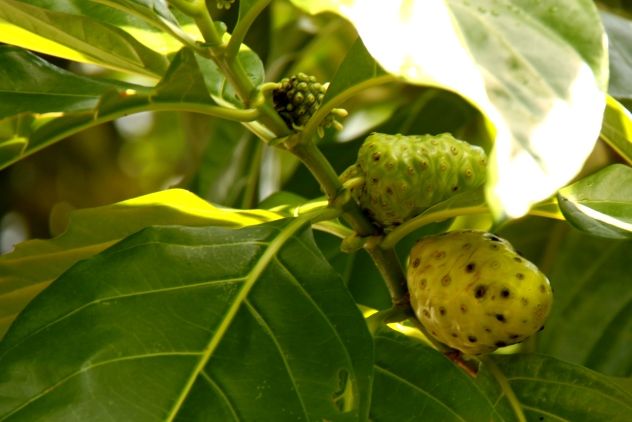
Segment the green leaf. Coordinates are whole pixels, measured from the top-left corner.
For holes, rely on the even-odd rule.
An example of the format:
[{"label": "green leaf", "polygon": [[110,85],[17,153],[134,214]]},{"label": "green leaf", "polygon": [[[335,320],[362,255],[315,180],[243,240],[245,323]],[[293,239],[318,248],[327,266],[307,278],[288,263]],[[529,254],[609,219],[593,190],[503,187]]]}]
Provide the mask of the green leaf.
[{"label": "green leaf", "polygon": [[536,3],[530,0],[503,0],[492,3],[486,0],[433,2],[392,1],[387,4],[365,0],[332,0],[326,1],[294,0],[295,4],[313,12],[332,10],[346,17],[355,25],[367,48],[385,70],[416,84],[436,86],[457,92],[477,106],[494,126],[496,141],[491,157],[490,175],[487,196],[496,214],[504,213],[514,217],[525,214],[531,205],[550,196],[567,183],[579,172],[594,146],[602,119],[607,81],[607,52],[605,48],[605,36],[598,13],[591,0],[543,0]]},{"label": "green leaf", "polygon": [[426,420],[431,421],[482,421],[513,420],[511,412],[506,403],[493,401],[489,398],[495,390],[495,386],[487,377],[475,380],[440,353],[416,339],[392,330],[385,329],[379,331],[375,339],[375,364],[371,416],[374,421]]},{"label": "green leaf", "polygon": [[[242,102],[233,87],[226,78],[218,66],[211,60],[198,55],[196,59],[204,77],[207,88],[217,103],[222,105],[242,107]],[[245,71],[248,78],[255,87],[263,83],[265,72],[263,64],[256,53],[243,45],[235,58],[240,62]]]},{"label": "green leaf", "polygon": [[632,216],[630,212],[632,208],[632,167],[620,164],[613,164],[559,191],[558,196],[559,206],[567,220],[577,228],[594,235],[619,239],[632,238]]},{"label": "green leaf", "polygon": [[[32,153],[81,130],[130,114],[143,111],[190,111],[237,120],[250,120],[255,115],[246,111],[217,107],[211,100],[193,52],[185,47],[175,57],[165,76],[155,88],[119,83],[106,83],[94,78],[79,77],[49,64],[42,59],[29,53],[20,52],[11,47],[0,48],[0,61],[8,65],[3,73],[0,69],[0,98],[4,97],[11,101],[0,107],[0,113],[21,112],[29,111],[29,114],[18,114],[0,121],[0,169]],[[14,67],[38,76],[37,80],[26,80],[19,78],[17,83],[12,81]],[[11,109],[13,102],[20,104],[21,108]]]},{"label": "green leaf", "polygon": [[600,15],[608,35],[608,40],[610,67],[610,73],[608,93],[618,99],[632,101],[632,21],[625,19],[614,14],[601,10]]},{"label": "green leaf", "polygon": [[334,76],[326,93],[323,103],[324,104],[345,90],[368,80],[385,74],[384,70],[378,64],[369,53],[359,37],[348,52]]},{"label": "green leaf", "polygon": [[[289,219],[236,230],[218,227],[188,228],[175,226],[148,228],[128,238],[95,257],[75,265],[29,305],[0,344],[0,415],[12,419],[115,420],[146,421],[200,418],[216,420],[367,420],[372,357],[371,339],[363,319],[340,279],[320,254],[302,221]],[[23,377],[25,365],[29,367],[29,377]]]},{"label": "green leaf", "polygon": [[26,112],[37,113],[82,111],[91,109],[95,107],[101,95],[108,91],[115,89],[121,89],[129,85],[79,76],[54,66],[34,54],[19,48],[8,46],[0,46],[0,119]]},{"label": "green leaf", "polygon": [[529,421],[557,420],[564,421],[629,421],[632,416],[632,392],[628,389],[622,388],[618,379],[605,376],[591,370],[541,355],[495,355],[494,360],[503,372],[517,397]]},{"label": "green leaf", "polygon": [[54,239],[46,240],[30,240],[18,245],[13,252],[0,256],[0,339],[11,323],[28,302],[60,275],[78,261],[93,256],[118,241],[146,227],[154,225],[174,225],[203,226],[208,225],[234,227],[242,227],[276,219],[279,215],[271,212],[254,210],[244,211],[217,208],[184,190],[174,189],[151,194],[114,204],[96,208],[79,210],[71,214],[70,225],[64,233]]},{"label": "green leaf", "polygon": [[602,124],[601,137],[614,149],[630,164],[632,164],[632,114],[621,104],[612,97],[608,95],[607,102],[607,106]]},{"label": "green leaf", "polygon": [[629,286],[630,274],[629,266],[632,261],[632,241],[613,240],[589,236],[573,230],[564,237],[561,243],[553,243],[558,254],[547,258],[553,260],[552,268],[547,272],[555,293],[554,304],[545,329],[539,336],[538,351],[611,375],[632,376],[632,356],[628,348],[632,341],[632,291]]},{"label": "green leaf", "polygon": [[132,72],[153,77],[160,77],[168,67],[168,60],[162,55],[150,49],[121,29],[84,16],[37,7],[18,0],[6,0],[0,3],[0,20],[6,22],[0,22],[0,41],[30,49],[79,61],[94,63],[108,67]]}]

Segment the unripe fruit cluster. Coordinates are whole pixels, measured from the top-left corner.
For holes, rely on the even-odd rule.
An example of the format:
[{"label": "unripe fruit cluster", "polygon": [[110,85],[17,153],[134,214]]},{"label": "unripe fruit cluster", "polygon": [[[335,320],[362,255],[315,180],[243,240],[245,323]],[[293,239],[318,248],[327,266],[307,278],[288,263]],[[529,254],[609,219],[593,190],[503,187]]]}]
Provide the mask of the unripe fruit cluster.
[{"label": "unripe fruit cluster", "polygon": [[457,231],[423,238],[413,248],[410,254],[407,278],[411,305],[418,319],[430,334],[441,342],[470,355],[477,355],[490,352],[497,348],[520,342],[542,329],[552,305],[552,291],[548,279],[536,266],[519,255],[507,241],[492,234],[478,231]]},{"label": "unripe fruit cluster", "polygon": [[318,109],[322,102],[327,89],[326,86],[318,82],[314,76],[309,76],[303,73],[298,74],[281,80],[278,88],[273,91],[273,101],[276,110],[290,128],[297,129],[301,129]]}]

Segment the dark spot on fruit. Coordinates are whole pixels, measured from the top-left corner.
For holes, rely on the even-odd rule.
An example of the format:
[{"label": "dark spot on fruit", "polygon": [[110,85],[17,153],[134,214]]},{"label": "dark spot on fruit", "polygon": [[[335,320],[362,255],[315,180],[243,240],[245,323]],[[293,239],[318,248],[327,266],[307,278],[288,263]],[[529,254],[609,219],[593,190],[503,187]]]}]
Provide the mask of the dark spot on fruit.
[{"label": "dark spot on fruit", "polygon": [[494,243],[495,244],[490,244],[490,249],[494,250],[498,250],[499,248],[499,246],[498,245]]},{"label": "dark spot on fruit", "polygon": [[424,278],[422,279],[421,279],[420,283],[420,287],[423,289],[425,289],[427,284],[427,280],[428,279]]},{"label": "dark spot on fruit", "polygon": [[386,189],[386,193],[390,195],[394,194],[393,193],[393,191],[391,187],[387,187]]},{"label": "dark spot on fruit", "polygon": [[371,180],[373,184],[377,184],[378,183],[378,179],[376,178],[372,178]]},{"label": "dark spot on fruit", "polygon": [[458,338],[458,334],[457,333],[453,333],[450,335],[454,338]]},{"label": "dark spot on fruit", "polygon": [[415,172],[413,167],[409,167],[408,166],[407,171],[410,176],[414,175]]},{"label": "dark spot on fruit", "polygon": [[453,186],[451,190],[453,191],[451,192],[455,192],[458,191],[459,187],[457,186]]},{"label": "dark spot on fruit", "polygon": [[515,275],[518,280],[524,280],[525,277],[523,273],[516,273],[516,275]]},{"label": "dark spot on fruit", "polygon": [[539,421],[544,421],[544,417],[543,416],[539,416]]},{"label": "dark spot on fruit", "polygon": [[464,173],[467,178],[471,178],[473,175],[473,171],[470,169],[466,169]]},{"label": "dark spot on fruit", "polygon": [[443,276],[441,280],[441,284],[444,286],[448,286],[451,282],[451,278],[449,274],[447,274]]},{"label": "dark spot on fruit", "polygon": [[524,319],[522,321],[523,324],[527,324],[528,322],[528,320]]},{"label": "dark spot on fruit", "polygon": [[528,299],[524,297],[522,297],[521,300],[521,302],[523,306],[527,306],[528,304]]},{"label": "dark spot on fruit", "polygon": [[420,258],[415,258],[412,264],[413,268],[417,268],[420,264]]},{"label": "dark spot on fruit", "polygon": [[428,166],[428,165],[427,161],[421,161],[420,164],[420,168],[423,170],[427,168]]},{"label": "dark spot on fruit", "polygon": [[493,332],[492,331],[490,328],[486,327],[485,326],[484,330],[489,333]]},{"label": "dark spot on fruit", "polygon": [[546,289],[544,284],[541,284],[539,288],[539,289],[541,293],[545,293]]},{"label": "dark spot on fruit", "polygon": [[390,161],[385,164],[385,168],[388,170],[392,170],[394,167],[395,166],[393,162]]},{"label": "dark spot on fruit", "polygon": [[451,146],[450,149],[451,153],[454,155],[458,155],[458,150],[455,146]]},{"label": "dark spot on fruit", "polygon": [[[493,269],[498,269],[500,267],[500,263],[497,261],[495,260],[490,263],[490,267]],[[491,246],[496,246],[496,248],[491,248],[493,249],[497,249],[497,245],[493,245]]]},{"label": "dark spot on fruit", "polygon": [[500,296],[503,298],[508,298],[510,295],[510,290],[506,288],[503,288],[500,293]]},{"label": "dark spot on fruit", "polygon": [[472,344],[473,343],[477,342],[477,338],[474,336],[470,336],[472,335],[468,336],[468,342],[469,340]]},{"label": "dark spot on fruit", "polygon": [[422,312],[423,316],[426,318],[430,318],[430,314],[428,310],[426,309],[425,308]]},{"label": "dark spot on fruit", "polygon": [[381,154],[378,152],[374,152],[372,155],[372,159],[375,161],[379,161],[381,157]]},{"label": "dark spot on fruit", "polygon": [[515,262],[522,263],[523,259],[522,261],[522,258],[518,257],[514,257],[513,259]]},{"label": "dark spot on fruit", "polygon": [[496,347],[504,347],[508,345],[505,342],[501,341],[497,341],[495,344]]},{"label": "dark spot on fruit", "polygon": [[521,336],[517,334],[510,334],[509,337],[510,339],[514,340],[519,338]]},{"label": "dark spot on fruit", "polygon": [[501,240],[500,238],[492,234],[492,235],[489,236],[489,239],[495,242],[500,242]]},{"label": "dark spot on fruit", "polygon": [[495,300],[496,296],[494,295],[492,295],[491,298],[491,300]]},{"label": "dark spot on fruit", "polygon": [[471,273],[475,270],[476,266],[477,265],[473,262],[471,262],[466,265],[465,269],[467,273]]},{"label": "dark spot on fruit", "polygon": [[446,256],[446,252],[444,251],[437,251],[433,254],[434,258],[438,259],[442,259]]},{"label": "dark spot on fruit", "polygon": [[542,331],[544,329],[544,325],[543,325],[539,328],[538,332]]},{"label": "dark spot on fruit", "polygon": [[474,293],[475,297],[479,299],[484,297],[486,293],[487,289],[487,287],[483,285],[479,285],[475,288]]},{"label": "dark spot on fruit", "polygon": [[439,307],[439,311],[440,315],[444,316],[444,314],[445,316],[447,311],[446,311],[445,307]]},{"label": "dark spot on fruit", "polygon": [[438,336],[437,335],[436,331],[432,330],[431,332],[434,336]]},{"label": "dark spot on fruit", "polygon": [[466,313],[467,311],[467,306],[466,308],[465,304],[461,304],[460,307],[460,309],[462,313]]},{"label": "dark spot on fruit", "polygon": [[504,315],[502,314],[496,314],[495,316],[498,321],[501,322],[505,323],[506,321],[506,319]]}]

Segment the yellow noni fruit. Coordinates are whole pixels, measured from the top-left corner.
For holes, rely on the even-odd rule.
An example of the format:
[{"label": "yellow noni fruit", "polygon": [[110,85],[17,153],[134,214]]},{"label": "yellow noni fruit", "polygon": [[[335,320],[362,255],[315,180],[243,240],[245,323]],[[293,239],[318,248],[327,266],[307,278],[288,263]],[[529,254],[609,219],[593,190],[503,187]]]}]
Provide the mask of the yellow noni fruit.
[{"label": "yellow noni fruit", "polygon": [[479,231],[467,230],[426,237],[418,241],[411,251],[408,265],[407,278],[411,305],[418,319],[430,334],[441,342],[470,355],[477,355],[493,351],[497,348],[521,342],[543,328],[552,304],[552,290],[547,277],[533,264],[519,255],[509,242],[492,234]]}]

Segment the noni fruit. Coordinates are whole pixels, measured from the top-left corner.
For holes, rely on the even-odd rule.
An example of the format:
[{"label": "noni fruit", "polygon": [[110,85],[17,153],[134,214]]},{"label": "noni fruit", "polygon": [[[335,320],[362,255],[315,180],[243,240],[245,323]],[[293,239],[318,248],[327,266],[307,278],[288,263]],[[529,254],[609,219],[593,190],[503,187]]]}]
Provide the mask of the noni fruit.
[{"label": "noni fruit", "polygon": [[487,158],[483,149],[455,138],[450,134],[405,136],[400,134],[393,135],[378,133],[374,133],[368,136],[360,148],[356,164],[347,169],[340,178],[344,182],[352,178],[363,177],[363,183],[354,185],[350,190],[353,196],[362,208],[367,211],[375,222],[386,228],[400,224],[419,214],[431,206],[461,192],[479,187],[485,183]]},{"label": "noni fruit", "polygon": [[452,232],[426,237],[417,242],[411,251],[408,264],[407,277],[411,305],[417,318],[430,334],[441,342],[470,355],[477,355],[490,352],[497,348],[520,342],[542,329],[552,305],[552,291],[547,277],[533,264],[519,255],[507,241],[489,233],[469,230]]}]

